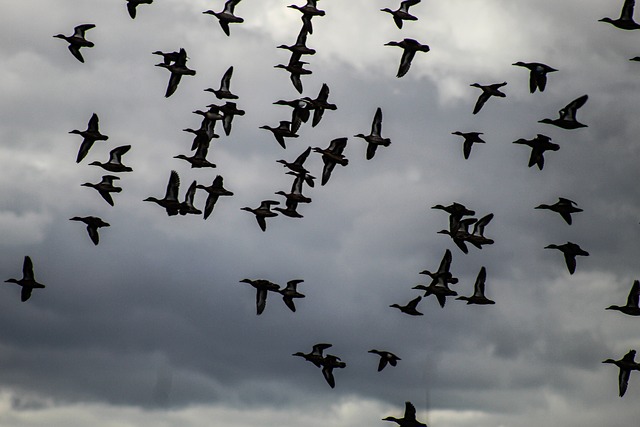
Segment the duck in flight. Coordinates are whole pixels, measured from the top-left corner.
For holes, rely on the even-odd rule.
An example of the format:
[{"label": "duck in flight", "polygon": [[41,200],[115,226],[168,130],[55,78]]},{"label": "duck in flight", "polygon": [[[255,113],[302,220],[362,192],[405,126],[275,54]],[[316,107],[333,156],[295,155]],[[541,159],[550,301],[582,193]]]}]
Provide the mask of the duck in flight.
[{"label": "duck in flight", "polygon": [[631,350],[626,354],[619,360],[607,359],[601,362],[603,363],[612,364],[616,365],[619,369],[618,385],[619,387],[619,396],[623,397],[627,389],[630,376],[632,370],[636,371],[640,370],[640,363],[635,362],[635,358],[636,350]]},{"label": "duck in flight", "polygon": [[176,90],[180,82],[183,75],[195,76],[196,71],[188,68],[186,65],[187,59],[187,54],[184,48],[181,48],[177,59],[172,63],[167,64],[166,61],[155,65],[169,70],[171,73],[166,92],[165,97],[170,97]]},{"label": "duck in flight", "polygon": [[230,91],[230,86],[231,80],[233,73],[233,66],[230,66],[224,74],[221,80],[220,87],[218,90],[211,88],[204,89],[204,91],[211,92],[219,99],[236,99],[239,97]]},{"label": "duck in flight", "polygon": [[179,206],[179,215],[193,214],[198,215],[202,213],[202,211],[196,208],[193,203],[196,191],[197,182],[194,180],[190,186],[185,194],[185,198],[183,202]]},{"label": "duck in flight", "polygon": [[546,118],[539,121],[539,123],[551,124],[567,130],[580,128],[588,126],[577,121],[576,116],[577,110],[585,104],[588,99],[588,95],[584,95],[570,102],[570,103],[559,111],[559,119],[552,119]]},{"label": "duck in flight", "polygon": [[329,147],[325,149],[318,147],[313,147],[312,150],[321,154],[324,164],[321,183],[322,187],[327,183],[336,164],[340,164],[342,167],[348,165],[348,159],[342,154],[347,144],[347,140],[346,136],[341,138],[338,138],[331,141]]},{"label": "duck in flight", "polygon": [[311,20],[314,16],[324,16],[326,12],[317,8],[317,0],[307,0],[305,6],[290,5],[286,7],[290,8],[295,9],[302,13],[303,29],[310,34],[313,34],[313,28]]},{"label": "duck in flight", "polygon": [[307,361],[313,363],[316,367],[321,368],[322,366],[322,359],[324,358],[323,351],[333,346],[332,344],[324,343],[320,343],[313,345],[311,353],[307,353],[297,352],[291,355],[295,356],[302,357]]},{"label": "duck in flight", "polygon": [[287,282],[285,287],[277,291],[277,292],[281,294],[284,302],[287,307],[293,312],[297,311],[296,310],[294,299],[299,298],[305,298],[305,295],[297,291],[297,285],[305,281],[301,279],[295,279]]},{"label": "duck in flight", "polygon": [[152,4],[154,0],[127,0],[127,9],[129,14],[132,19],[135,19],[136,15],[136,8],[141,4]]},{"label": "duck in flight", "polygon": [[368,351],[368,353],[375,354],[379,356],[379,360],[378,367],[377,371],[379,372],[383,370],[387,365],[396,366],[398,361],[401,360],[398,356],[388,351],[382,351],[374,349]]},{"label": "duck in flight", "polygon": [[417,310],[418,303],[422,300],[422,296],[418,296],[405,305],[403,306],[394,303],[389,306],[397,309],[406,314],[414,316],[419,316],[424,314]]},{"label": "duck in flight", "polygon": [[219,23],[224,32],[227,36],[231,36],[230,35],[229,23],[240,23],[244,22],[244,19],[235,15],[234,12],[235,6],[242,0],[228,0],[225,2],[224,9],[220,12],[215,12],[211,10],[207,10],[202,13],[207,14],[215,16],[219,21]]},{"label": "duck in flight", "polygon": [[576,266],[576,256],[589,256],[589,253],[585,251],[577,244],[570,242],[560,245],[552,244],[545,247],[546,248],[556,249],[559,250],[563,253],[567,267],[571,275],[575,272]]},{"label": "duck in flight", "polygon": [[98,228],[111,226],[110,224],[105,222],[101,218],[92,216],[80,217],[76,216],[71,218],[69,220],[83,222],[86,226],[87,231],[91,240],[94,244],[98,246],[99,240]]},{"label": "duck in flight", "polygon": [[508,84],[504,82],[502,83],[498,83],[487,85],[482,85],[478,83],[474,83],[469,86],[480,88],[482,92],[478,98],[476,103],[474,107],[473,114],[477,114],[481,109],[488,99],[493,96],[500,97],[506,97],[506,95],[498,89]]},{"label": "duck in flight", "polygon": [[640,24],[636,23],[633,18],[634,9],[635,5],[635,0],[625,0],[621,11],[620,18],[614,19],[607,17],[600,19],[599,22],[604,22],[609,23],[614,26],[620,29],[627,30],[635,30],[640,29]]},{"label": "duck in flight", "polygon": [[170,174],[170,178],[166,190],[165,195],[161,200],[154,197],[149,197],[143,200],[153,202],[166,209],[167,216],[173,216],[179,214],[180,204],[178,200],[180,181],[178,173],[173,169]]},{"label": "duck in flight", "polygon": [[584,210],[579,208],[578,209],[576,202],[565,198],[559,197],[558,201],[551,205],[545,204],[541,204],[534,209],[546,209],[560,214],[567,224],[572,225],[572,218],[571,214],[581,212]]},{"label": "duck in flight", "polygon": [[479,137],[484,133],[480,132],[468,132],[464,133],[459,131],[456,131],[451,134],[461,136],[464,138],[463,147],[463,154],[465,159],[469,158],[472,146],[475,143],[484,143],[486,142]]},{"label": "duck in flight", "polygon": [[220,196],[232,196],[235,194],[233,192],[226,190],[223,186],[223,176],[217,175],[210,186],[198,185],[197,184],[196,188],[205,190],[209,194],[205,203],[204,214],[205,221],[211,214],[217,201]]},{"label": "duck in flight", "polygon": [[337,105],[328,102],[328,98],[330,90],[327,84],[323,82],[323,84],[318,95],[315,99],[310,100],[314,112],[312,120],[312,127],[315,127],[320,121],[323,115],[325,110],[337,110]]},{"label": "duck in flight", "polygon": [[535,138],[528,140],[522,138],[512,142],[515,144],[526,145],[531,148],[531,152],[528,164],[528,168],[536,164],[540,171],[544,168],[544,152],[549,150],[553,151],[557,151],[561,148],[559,145],[552,142],[550,137],[542,134],[538,134]]},{"label": "duck in flight", "polygon": [[93,113],[90,119],[86,130],[82,131],[75,129],[68,133],[81,135],[83,137],[83,141],[80,146],[75,163],[80,163],[85,158],[95,141],[104,141],[108,140],[108,136],[101,134],[99,130],[99,119],[96,113]]},{"label": "duck in flight", "polygon": [[413,59],[417,51],[424,52],[429,52],[430,48],[428,45],[419,43],[416,39],[406,38],[399,42],[395,41],[391,41],[385,44],[385,46],[394,46],[402,48],[403,52],[396,77],[400,78],[407,74],[411,65]]},{"label": "duck in flight", "polygon": [[469,297],[463,296],[455,298],[458,300],[462,300],[467,301],[467,304],[478,304],[480,305],[495,304],[495,301],[491,300],[485,296],[485,292],[486,270],[484,266],[480,269],[474,285],[474,291],[473,295]]},{"label": "duck in flight", "polygon": [[196,152],[191,157],[181,154],[174,156],[174,158],[185,160],[191,164],[191,168],[216,168],[216,164],[212,163],[206,159],[208,152],[209,146],[209,142],[200,144],[196,148]]},{"label": "duck in flight", "polygon": [[375,113],[371,127],[370,135],[365,135],[361,133],[355,135],[355,137],[362,138],[367,142],[366,159],[369,160],[373,158],[375,154],[377,147],[381,145],[382,146],[386,147],[391,144],[391,140],[388,138],[384,138],[381,136],[382,120],[382,111],[380,107],[378,107]]},{"label": "duck in flight", "polygon": [[254,214],[259,225],[262,231],[266,231],[266,218],[273,217],[279,215],[271,210],[271,206],[279,205],[280,202],[272,200],[263,200],[258,208],[243,207],[241,210],[250,212]]},{"label": "duck in flight", "polygon": [[114,180],[119,180],[120,178],[116,176],[112,175],[103,175],[101,181],[95,184],[91,183],[84,183],[80,186],[90,187],[95,189],[109,205],[114,206],[114,202],[112,198],[111,193],[117,192],[121,192],[122,188],[115,186],[113,183]]},{"label": "duck in flight", "polygon": [[280,163],[291,171],[297,174],[303,175],[306,183],[310,187],[314,187],[314,179],[316,178],[309,174],[309,172],[303,165],[309,155],[311,151],[311,147],[308,147],[305,151],[298,156],[293,162],[288,162],[282,159],[275,161],[278,163]]},{"label": "duck in flight", "polygon": [[132,168],[122,164],[121,157],[131,149],[131,145],[125,145],[117,147],[110,151],[110,156],[108,162],[103,163],[96,161],[89,163],[89,165],[99,166],[106,170],[110,172],[116,173],[121,172],[131,172]]},{"label": "duck in flight", "polygon": [[630,316],[640,316],[640,309],[639,305],[640,295],[640,280],[634,280],[625,305],[624,306],[612,305],[606,308],[608,310],[616,310],[621,312]]},{"label": "duck in flight", "polygon": [[414,406],[411,402],[407,401],[405,404],[405,410],[403,418],[397,418],[389,416],[381,420],[387,421],[391,421],[397,423],[401,427],[427,427],[427,425],[417,420],[416,415],[416,410]]},{"label": "duck in flight", "polygon": [[325,379],[331,388],[335,388],[335,381],[333,373],[333,369],[338,368],[346,368],[346,363],[342,362],[340,358],[334,355],[327,355],[321,360],[322,369],[322,373]]},{"label": "duck in flight", "polygon": [[278,64],[273,67],[276,68],[280,68],[285,70],[290,73],[290,79],[294,87],[299,93],[303,93],[303,87],[301,79],[301,75],[308,75],[312,74],[312,71],[305,68],[303,66],[309,62],[301,61],[295,58],[300,55],[294,54],[290,60],[287,65],[282,64]]},{"label": "duck in flight", "polygon": [[94,43],[85,39],[85,32],[90,29],[95,28],[95,24],[83,24],[75,27],[73,35],[67,36],[60,34],[54,35],[53,37],[62,39],[68,42],[69,44],[68,48],[75,58],[82,63],[84,63],[84,58],[80,52],[80,48],[85,47],[94,47]]},{"label": "duck in flight", "polygon": [[546,86],[547,78],[547,74],[558,70],[551,67],[545,64],[536,62],[532,62],[528,63],[519,61],[511,65],[527,68],[530,71],[529,76],[529,83],[530,93],[534,93],[537,89],[538,91],[543,92]]},{"label": "duck in flight", "polygon": [[13,283],[18,284],[21,288],[21,301],[23,302],[27,301],[30,297],[32,293],[33,289],[40,288],[45,288],[45,285],[40,283],[36,281],[33,270],[33,264],[31,259],[29,256],[25,256],[22,269],[23,273],[23,277],[20,279],[11,278],[4,281],[7,283]]},{"label": "duck in flight", "polygon": [[291,130],[291,121],[280,121],[279,126],[277,127],[273,127],[266,125],[260,126],[260,129],[265,129],[270,131],[274,136],[276,140],[283,149],[286,149],[285,138],[296,138],[300,136]]},{"label": "duck in flight", "polygon": [[405,0],[401,2],[399,8],[396,10],[392,10],[388,8],[384,8],[380,10],[391,14],[396,25],[399,29],[402,29],[403,21],[408,20],[414,21],[419,19],[409,13],[409,8],[421,2],[421,0]]},{"label": "duck in flight", "polygon": [[276,284],[268,280],[262,279],[258,279],[254,280],[250,279],[242,279],[239,283],[247,283],[256,289],[256,305],[257,315],[261,315],[266,306],[266,302],[267,296],[269,291],[275,292],[279,292],[279,285]]},{"label": "duck in flight", "polygon": [[303,26],[300,30],[296,40],[295,44],[289,46],[285,45],[280,45],[276,48],[284,49],[288,50],[294,54],[301,55],[314,55],[316,52],[316,50],[306,46],[306,42],[308,33],[307,29]]}]

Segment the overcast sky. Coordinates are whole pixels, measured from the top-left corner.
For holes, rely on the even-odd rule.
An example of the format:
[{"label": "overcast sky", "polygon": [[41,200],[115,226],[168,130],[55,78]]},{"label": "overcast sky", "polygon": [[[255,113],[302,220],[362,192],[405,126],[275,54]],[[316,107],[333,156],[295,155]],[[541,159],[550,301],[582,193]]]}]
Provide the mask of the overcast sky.
[{"label": "overcast sky", "polygon": [[[385,426],[384,416],[402,416],[405,401],[414,402],[420,420],[436,427],[626,426],[640,420],[640,374],[632,373],[626,395],[618,398],[618,368],[600,363],[640,347],[637,319],[604,308],[624,304],[633,280],[640,277],[639,118],[640,64],[628,59],[640,55],[639,32],[619,30],[597,19],[619,16],[622,0],[424,0],[410,11],[420,19],[398,29],[383,7],[398,8],[398,0],[323,0],[306,44],[318,53],[304,58],[313,74],[302,77],[303,95],[295,90],[286,71],[273,67],[290,57],[278,44],[293,44],[301,26],[300,12],[286,7],[292,0],[244,0],[234,10],[245,22],[232,25],[229,38],[206,9],[223,10],[223,0],[161,0],[139,7],[135,21],[128,16],[124,1],[84,0],[1,0],[0,51],[3,67],[0,82],[0,279],[20,278],[25,254],[33,259],[36,279],[47,285],[22,304],[18,285],[0,286],[0,424],[4,427],[113,427]],[[327,185],[302,190],[313,202],[297,207],[304,218],[269,217],[265,233],[243,206],[257,207],[263,199],[285,200],[273,192],[290,190],[293,179],[276,159],[293,160],[309,146],[325,148],[339,137],[347,137],[347,167],[336,166]],[[217,169],[195,169],[175,155],[188,154],[194,136],[181,130],[200,126],[201,117],[191,112],[222,101],[203,89],[217,86],[229,65],[235,68],[230,88],[247,114],[235,118],[231,134],[212,141],[208,156]],[[410,317],[388,305],[404,304],[422,293],[411,288],[429,279],[418,272],[436,269],[446,249],[452,250],[451,271],[461,280],[451,288],[467,296],[482,265],[487,269],[486,294],[497,304],[477,307],[450,298],[443,309],[431,295],[417,306],[424,316]],[[161,207],[142,199],[163,196],[172,169],[181,176],[180,198],[193,180],[208,186],[219,173],[234,197],[221,197],[207,221],[200,215],[168,217]],[[284,150],[263,126],[290,119],[291,109],[272,102],[317,95],[324,82],[330,87],[329,101],[338,105],[315,128],[306,122]],[[496,243],[464,254],[448,236],[436,233],[448,226],[447,214],[429,207],[456,201],[493,218],[484,233]],[[122,173],[113,208],[83,182],[97,183],[108,172],[87,163],[107,160],[111,148],[131,144],[123,160],[134,172]],[[256,315],[255,290],[239,280],[264,278],[280,284],[303,278],[296,313],[289,311],[278,294],[270,294],[263,315]],[[331,390],[317,367],[291,354],[322,342],[334,344],[327,352],[339,356],[348,366],[335,370],[336,388]],[[174,51],[184,47],[196,76],[184,76],[173,96],[164,98],[169,75],[152,51]],[[585,93],[590,97],[576,116],[587,128],[567,130],[539,123]],[[561,150],[545,153],[544,169],[528,168],[529,148],[511,142],[540,133],[551,137]],[[97,25],[85,34],[96,46],[82,49],[84,64],[72,57],[64,41],[51,37],[86,22]],[[383,44],[411,37],[430,46],[430,53],[417,52],[407,76],[395,78],[402,51]],[[393,142],[366,161],[366,142],[352,135],[369,132],[376,108],[383,110],[382,134]],[[529,94],[527,69],[511,65],[517,61],[546,63],[560,71],[549,74],[546,91]],[[68,132],[85,129],[94,112],[108,141],[97,141],[83,162],[74,162],[83,137]],[[561,253],[544,246],[575,241],[591,255],[578,258],[576,273],[570,276]],[[557,213],[533,208],[560,198],[573,199],[582,210],[568,226]],[[477,115],[471,114],[480,90],[468,85],[505,82],[505,98],[491,98]],[[94,247],[83,225],[68,218],[95,215],[112,225],[100,230],[100,244]],[[450,132],[482,132],[486,144],[474,144],[469,160],[463,159],[461,139]],[[403,360],[379,373],[373,349],[392,351]],[[312,152],[305,165],[316,177],[322,176],[322,156]],[[197,191],[194,205],[203,210],[206,193]]]}]

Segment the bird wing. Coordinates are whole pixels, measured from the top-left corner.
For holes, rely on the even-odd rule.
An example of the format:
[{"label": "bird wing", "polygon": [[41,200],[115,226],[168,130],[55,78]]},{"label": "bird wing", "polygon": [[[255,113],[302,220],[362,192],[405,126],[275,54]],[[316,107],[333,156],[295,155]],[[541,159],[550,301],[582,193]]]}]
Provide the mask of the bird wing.
[{"label": "bird wing", "polygon": [[213,194],[209,194],[206,201],[205,205],[204,214],[204,218],[205,220],[210,216],[219,197],[218,195]]},{"label": "bird wing", "polygon": [[221,80],[221,90],[223,90],[228,91],[230,87],[230,82],[233,72],[233,66],[230,66],[224,74]]},{"label": "bird wing", "polygon": [[368,143],[366,154],[366,159],[369,160],[373,158],[377,149],[378,144],[370,143]]},{"label": "bird wing", "polygon": [[478,98],[476,103],[474,107],[473,114],[477,114],[481,109],[487,100],[489,99],[490,95],[484,91],[483,91]]},{"label": "bird wing", "polygon": [[73,44],[69,44],[68,48],[71,53],[72,53],[74,57],[82,63],[84,63],[84,59],[81,53],[80,52],[79,47]]},{"label": "bird wing", "polygon": [[181,79],[181,75],[180,73],[172,72],[169,81],[165,95],[165,97],[170,97],[176,90]]},{"label": "bird wing", "polygon": [[179,190],[180,180],[178,173],[174,170],[171,171],[169,182],[167,186],[165,195],[165,199],[174,201],[178,201],[178,194]]},{"label": "bird wing", "polygon": [[303,91],[303,88],[300,76],[300,74],[296,73],[290,73],[290,79],[293,84],[294,88],[300,93],[304,92]]},{"label": "bird wing", "polygon": [[328,157],[324,155],[323,154],[323,159],[324,165],[322,174],[321,185],[325,185],[328,181],[335,166],[335,161]]},{"label": "bird wing", "polygon": [[625,392],[626,392],[631,371],[629,369],[619,368],[619,395],[620,397],[624,396]]},{"label": "bird wing", "polygon": [[407,401],[406,403],[405,401],[405,408],[404,419],[407,420],[411,419],[414,420],[416,419],[416,410],[414,406],[411,402]]},{"label": "bird wing", "polygon": [[474,296],[478,296],[479,297],[484,296],[485,290],[486,270],[484,266],[480,269],[474,285]]},{"label": "bird wing", "polygon": [[80,163],[86,156],[88,153],[94,142],[94,140],[89,138],[85,137],[82,142],[79,149],[76,160],[76,163]]},{"label": "bird wing", "polygon": [[620,19],[625,20],[633,20],[633,15],[635,3],[635,0],[625,0],[621,12]]},{"label": "bird wing", "polygon": [[92,226],[88,224],[87,229],[89,236],[94,244],[94,245],[98,245],[99,241],[99,236],[97,228],[98,227]]},{"label": "bird wing", "polygon": [[585,104],[588,99],[588,95],[584,95],[569,103],[569,104],[559,111],[561,121],[562,120],[567,120],[576,121],[576,114],[577,110]]},{"label": "bird wing", "polygon": [[388,361],[387,360],[385,357],[381,356],[379,362],[377,371],[379,372],[385,368],[387,364]]},{"label": "bird wing", "polygon": [[123,146],[117,147],[110,151],[110,156],[109,163],[120,163],[121,161],[121,156],[123,155],[130,150],[131,146],[132,145],[127,145]]},{"label": "bird wing", "polygon": [[95,28],[95,24],[83,24],[76,26],[74,29],[74,37],[80,37],[84,38],[85,32],[86,31],[90,29]]},{"label": "bird wing", "polygon": [[21,291],[21,301],[23,302],[27,301],[30,297],[32,293],[33,288],[29,286],[22,286]]},{"label": "bird wing", "polygon": [[23,264],[23,279],[28,280],[34,280],[33,265],[31,258],[29,256],[25,256]]},{"label": "bird wing", "polygon": [[343,154],[342,153],[346,146],[347,142],[347,138],[338,138],[333,140],[332,140],[329,146],[328,150],[337,155]]},{"label": "bird wing", "polygon": [[283,296],[283,300],[286,306],[293,312],[297,311],[296,310],[296,308],[294,302],[292,298],[288,296]]},{"label": "bird wing", "polygon": [[404,76],[409,70],[412,61],[415,55],[415,50],[404,49],[397,74],[397,77],[400,78]]},{"label": "bird wing", "polygon": [[127,5],[127,9],[129,14],[132,19],[135,19],[136,15],[136,8],[137,4],[131,1],[128,1]]},{"label": "bird wing", "polygon": [[267,293],[267,289],[258,288],[256,292],[256,301],[257,315],[260,315],[264,310],[266,305]]},{"label": "bird wing", "polygon": [[99,192],[99,193],[103,198],[109,205],[114,206],[114,202],[111,195],[110,196],[110,192],[98,189],[97,191]]},{"label": "bird wing", "polygon": [[635,280],[632,286],[629,294],[627,299],[627,303],[626,305],[630,307],[638,307],[639,302],[640,298],[640,282],[639,280]]},{"label": "bird wing", "polygon": [[378,107],[374,116],[371,129],[371,135],[381,136],[382,118],[382,111],[380,107]]},{"label": "bird wing", "polygon": [[576,260],[575,255],[569,254],[565,252],[564,255],[565,261],[569,271],[571,275],[575,272],[576,266]]},{"label": "bird wing", "polygon": [[332,372],[333,368],[327,366],[323,366],[322,371],[322,373],[325,379],[330,386],[331,388],[335,388],[335,380]]},{"label": "bird wing", "polygon": [[570,213],[566,211],[562,211],[558,212],[568,225],[571,225],[572,223],[572,218]]},{"label": "bird wing", "polygon": [[443,274],[449,272],[450,266],[452,259],[452,254],[450,250],[446,248],[445,254],[444,254],[438,269],[437,272],[439,274]]}]

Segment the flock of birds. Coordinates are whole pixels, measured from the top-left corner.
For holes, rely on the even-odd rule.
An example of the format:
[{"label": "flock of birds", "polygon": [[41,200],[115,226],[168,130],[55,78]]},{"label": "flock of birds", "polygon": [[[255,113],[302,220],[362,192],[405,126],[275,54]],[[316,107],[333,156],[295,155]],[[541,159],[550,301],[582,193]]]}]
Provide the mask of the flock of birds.
[{"label": "flock of birds", "polygon": [[[320,185],[326,185],[336,165],[346,166],[350,163],[343,153],[349,138],[342,137],[331,140],[327,148],[308,147],[294,161],[278,160],[294,178],[290,192],[280,191],[274,193],[285,198],[284,209],[277,200],[265,199],[256,208],[246,207],[240,208],[254,215],[261,230],[266,231],[266,219],[281,215],[294,218],[302,218],[297,205],[310,203],[311,199],[303,194],[305,186],[314,187],[315,177],[303,165],[312,151],[321,155],[324,164]],[[211,140],[221,137],[216,132],[216,123],[221,122],[225,135],[230,135],[234,118],[245,114],[234,101],[239,98],[231,92],[232,66],[223,74],[219,89],[205,88],[225,104],[207,104],[207,109],[193,111],[203,118],[199,129],[183,129],[194,135],[190,156],[181,154],[174,157],[190,163],[191,168],[216,168],[207,158]],[[179,198],[180,179],[177,172],[172,170],[163,198],[149,197],[144,200],[161,206],[169,216],[193,214],[203,214],[205,220],[211,215],[219,197],[235,195],[224,187],[222,176],[217,175],[208,187],[192,181],[183,200]],[[312,128],[319,124],[326,110],[336,110],[337,106],[329,102],[329,87],[324,83],[316,99],[307,96],[288,101],[280,100],[273,103],[291,108],[291,120],[283,120],[275,127],[265,125],[260,128],[270,131],[278,144],[286,150],[285,138],[297,138],[302,125],[310,120]],[[474,211],[455,201],[447,206],[436,205],[432,208],[448,213],[448,228],[437,232],[448,236],[465,255],[471,245],[479,249],[495,242],[484,235],[486,227],[494,217],[493,212],[476,219]],[[301,77],[311,73],[302,58],[316,53],[306,45],[308,35],[313,34],[312,18],[325,16],[325,12],[317,8],[317,0],[308,0],[304,6],[291,5],[287,7],[301,11],[303,22],[294,45],[276,47],[290,51],[289,63],[274,66],[286,70],[294,87],[300,93],[304,92]],[[452,252],[447,248],[437,270],[419,272],[431,278],[429,284],[421,284],[412,288],[425,292],[404,305],[394,304],[389,305],[411,316],[423,315],[417,308],[421,300],[433,294],[442,308],[448,298],[459,294],[449,286],[459,282],[451,272]],[[89,165],[97,166],[108,172],[99,182],[80,184],[96,190],[109,205],[114,206],[113,194],[123,190],[113,183],[121,178],[115,174],[133,171],[121,161],[132,146],[125,145],[112,149],[107,162],[92,161]],[[293,300],[306,297],[296,289],[303,279],[290,280],[284,288],[266,279],[244,279],[239,282],[250,284],[256,291],[256,306],[258,316],[265,310],[268,292],[278,293],[291,311],[297,311]],[[187,67],[188,53],[183,48],[172,52],[151,52],[162,57],[162,62],[155,65],[171,72],[164,97],[170,97],[176,92],[183,76],[193,76],[197,72]],[[332,344],[318,343],[307,353],[293,353],[319,368],[330,387],[335,387],[334,369],[347,367],[340,357],[324,353]],[[587,102],[588,96],[583,95],[567,104],[556,119],[545,118],[539,122],[570,130],[588,127],[577,120],[577,112]],[[531,151],[528,166],[543,169],[545,151],[556,151],[560,148],[547,135],[539,134],[530,140],[520,139],[512,143],[530,147]],[[379,107],[375,111],[369,134],[355,134],[367,143],[365,159],[372,160],[379,146],[390,147],[391,140],[382,136],[383,110]],[[69,132],[83,137],[75,162],[80,164],[88,155],[95,142],[108,141],[108,137],[100,132],[98,115],[93,113],[85,131],[75,130]],[[404,49],[397,73],[398,79],[406,75],[417,52],[429,52],[430,47],[411,38],[385,43]],[[538,62],[515,62],[514,66],[525,67],[529,72],[529,89],[531,93],[545,90],[548,74],[559,70]],[[77,25],[71,37],[60,34],[53,36],[67,41],[69,51],[79,62],[85,62],[80,49],[94,47],[93,43],[85,38],[86,32],[94,28],[94,24]],[[35,279],[31,257],[25,255],[22,278],[5,280],[21,286],[21,301],[28,301],[33,290],[46,287]],[[640,370],[640,363],[635,362],[635,349],[618,360],[608,359],[602,362],[614,364],[619,368],[619,395],[624,396],[631,371]],[[202,13],[216,17],[225,34],[230,37],[230,24],[239,24],[245,21],[234,12],[241,0],[227,0],[221,13],[209,10]],[[479,270],[471,295],[455,298],[470,304],[490,305],[496,303],[485,296],[486,269],[483,265]],[[551,244],[545,247],[562,251],[570,275],[576,271],[576,257],[590,255],[575,242]],[[543,204],[536,207],[558,213],[568,225],[572,225],[572,215],[583,211],[569,198],[560,197],[553,205]],[[492,97],[506,97],[501,90],[508,82],[483,85],[476,82],[470,85],[482,90],[471,113],[477,114]],[[640,29],[640,25],[633,20],[634,0],[625,0],[620,17],[616,19],[604,18],[600,20],[625,30]],[[624,306],[613,305],[607,308],[632,316],[640,316],[640,282],[635,280]],[[403,0],[396,10],[385,8],[380,10],[392,15],[395,25],[402,30],[404,22],[419,19],[408,11],[422,0]],[[96,246],[99,242],[98,229],[110,225],[100,218],[91,216],[69,218],[85,224],[90,238]],[[417,420],[414,406],[406,401],[404,418],[387,417],[383,420],[394,421],[402,427],[426,426]],[[463,158],[469,160],[473,143],[484,143],[481,132],[466,132],[456,131],[452,133],[463,138]],[[379,356],[378,371],[397,364],[400,358],[391,352],[372,349],[370,353]],[[151,4],[154,0],[126,0],[129,15],[135,19],[138,5]],[[194,206],[196,190],[206,191],[207,199],[203,211]]]}]

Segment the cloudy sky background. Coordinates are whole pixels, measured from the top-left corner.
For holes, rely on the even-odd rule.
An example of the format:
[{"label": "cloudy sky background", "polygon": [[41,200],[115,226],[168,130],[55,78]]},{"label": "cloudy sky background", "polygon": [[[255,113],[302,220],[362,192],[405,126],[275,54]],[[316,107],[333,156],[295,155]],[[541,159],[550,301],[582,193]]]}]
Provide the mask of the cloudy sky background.
[{"label": "cloudy sky background", "polygon": [[[244,0],[235,11],[246,23],[231,26],[231,38],[224,35],[215,18],[201,11],[222,9],[223,2],[166,0],[140,6],[136,20],[129,18],[123,1],[2,1],[0,54],[3,59],[0,112],[0,277],[20,277],[24,255],[33,258],[36,278],[48,286],[21,304],[17,285],[0,287],[0,426],[87,426],[382,426],[385,415],[401,416],[406,400],[416,404],[419,419],[435,427],[634,425],[639,416],[640,379],[633,373],[626,396],[618,398],[617,368],[600,363],[638,347],[637,320],[604,308],[623,303],[638,272],[640,201],[638,191],[640,65],[627,60],[639,54],[638,33],[621,31],[597,19],[619,16],[622,1],[425,0],[410,10],[420,19],[397,29],[382,7],[398,8],[397,0],[320,1],[326,17],[313,19],[314,31],[306,43],[318,53],[306,59],[313,74],[302,78],[305,96],[315,97],[324,82],[338,111],[327,111],[317,128],[305,124],[284,151],[261,125],[275,126],[290,117],[290,108],[271,104],[278,100],[299,98],[286,72],[272,67],[288,60],[288,52],[274,46],[295,43],[301,16],[283,0]],[[276,159],[293,160],[309,146],[324,147],[337,137],[348,137],[348,167],[336,167],[326,187],[304,188],[313,203],[298,207],[303,219],[271,218],[264,234],[250,213],[239,210],[290,189],[292,179]],[[173,155],[189,153],[192,137],[181,129],[200,126],[200,117],[191,112],[220,101],[202,89],[217,88],[225,69],[235,66],[231,87],[246,115],[235,119],[231,135],[212,141],[209,157],[218,169],[193,169]],[[469,296],[481,265],[487,268],[487,296],[497,301],[494,306],[469,306],[451,299],[443,310],[431,296],[419,304],[423,317],[408,317],[388,305],[404,304],[421,293],[410,288],[426,280],[418,271],[436,268],[446,248],[453,252],[452,272],[461,279],[454,289]],[[161,207],[141,201],[148,196],[163,197],[171,169],[181,174],[181,197],[193,179],[208,186],[218,173],[235,196],[219,199],[212,216],[167,217]],[[428,208],[457,201],[494,218],[484,232],[496,244],[464,254],[440,230],[448,226],[446,213]],[[94,191],[79,184],[99,181],[105,171],[87,163],[106,160],[112,147],[132,144],[123,161],[135,170],[121,177],[113,208]],[[256,317],[254,289],[238,280],[261,277],[282,284],[291,279],[304,278],[297,313],[290,312],[277,295],[269,295],[265,313]],[[348,366],[335,372],[337,387],[331,390],[316,367],[290,354],[327,341]],[[163,98],[169,76],[151,51],[170,51],[185,47],[196,76],[183,78],[174,96]],[[577,118],[590,127],[569,131],[538,123],[584,93],[590,96]],[[546,133],[562,149],[547,153],[544,171],[527,167],[530,150],[511,141]],[[97,142],[81,165],[74,162],[82,138],[67,132],[84,128],[95,111],[108,142]],[[82,50],[86,63],[79,63],[53,34],[68,34],[80,23],[96,23],[86,36],[96,47]],[[377,106],[384,111],[382,134],[393,141],[367,162],[365,142],[351,136],[368,132]],[[431,52],[417,54],[406,77],[395,78],[402,50],[383,43],[412,37],[431,46]],[[529,94],[528,71],[511,63],[541,61],[561,71],[550,74],[546,92]],[[576,242],[592,255],[579,258],[576,274],[569,276],[561,252],[542,249],[550,243]],[[567,196],[584,209],[569,227],[556,213],[532,208]],[[507,82],[505,99],[490,99],[477,116],[470,113],[480,91],[468,84]],[[100,230],[101,243],[94,248],[83,226],[68,217],[98,215],[112,226]],[[462,139],[450,133],[455,130],[484,132],[485,145],[474,145],[469,160],[462,159]],[[392,351],[402,358],[397,367],[376,373],[377,357],[366,352],[373,348]],[[313,152],[304,166],[321,177],[322,158]],[[196,206],[203,209],[206,193],[196,193]]]}]

